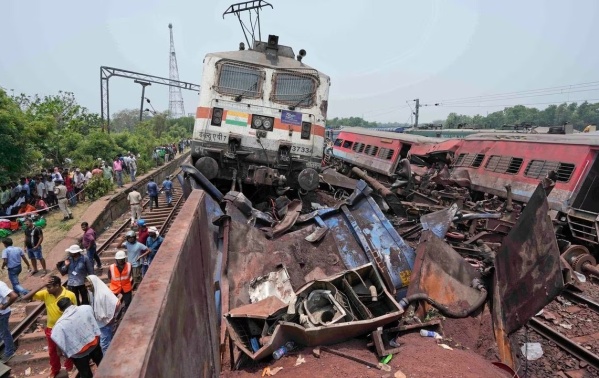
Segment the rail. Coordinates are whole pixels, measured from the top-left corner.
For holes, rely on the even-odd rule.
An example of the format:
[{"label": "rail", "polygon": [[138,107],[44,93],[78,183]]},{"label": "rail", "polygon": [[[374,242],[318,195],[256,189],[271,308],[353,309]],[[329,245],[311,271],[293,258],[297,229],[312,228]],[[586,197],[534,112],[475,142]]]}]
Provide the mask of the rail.
[{"label": "rail", "polygon": [[[30,328],[34,324],[38,317],[42,315],[45,310],[45,303],[40,303],[20,322],[11,330],[11,334],[14,340],[16,340]],[[122,233],[130,224],[130,219],[127,219],[110,237],[97,248],[98,256],[111,245]],[[166,219],[162,224],[161,231],[171,222],[180,203],[183,199],[182,195],[177,201],[168,215]],[[142,207],[143,209],[149,203],[150,199],[146,199]],[[68,280],[66,280],[61,284],[65,286]],[[3,342],[0,343],[0,347],[3,348]],[[176,175],[182,171],[180,170],[173,175]]]},{"label": "rail", "polygon": [[593,353],[581,345],[577,343],[538,320],[533,318],[527,323],[531,328],[545,338],[556,343],[559,347],[579,359],[586,362],[595,369],[599,369],[599,356]]}]

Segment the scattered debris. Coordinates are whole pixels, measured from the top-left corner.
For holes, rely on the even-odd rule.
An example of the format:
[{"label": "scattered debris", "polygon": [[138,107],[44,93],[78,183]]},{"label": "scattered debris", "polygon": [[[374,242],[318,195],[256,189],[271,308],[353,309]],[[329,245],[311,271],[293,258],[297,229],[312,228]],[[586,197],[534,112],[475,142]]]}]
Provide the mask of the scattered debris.
[{"label": "scattered debris", "polygon": [[572,325],[571,324],[561,323],[558,325],[561,327],[569,330],[572,329]]},{"label": "scattered debris", "polygon": [[283,367],[278,367],[274,368],[266,367],[262,372],[262,377],[269,376],[273,376],[283,369]]},{"label": "scattered debris", "polygon": [[306,362],[305,358],[301,355],[299,355],[294,365],[294,366],[298,366]]},{"label": "scattered debris", "polygon": [[29,367],[25,370],[25,376],[30,376],[32,373],[32,369],[33,368]]},{"label": "scattered debris", "polygon": [[521,348],[522,355],[524,355],[527,359],[528,360],[536,360],[542,357],[543,356],[543,352],[542,347],[540,343],[525,343]]},{"label": "scattered debris", "polygon": [[448,350],[452,350],[454,349],[449,346],[450,345],[442,344],[437,344],[441,347]]},{"label": "scattered debris", "polygon": [[407,378],[405,374],[401,371],[399,370],[397,371],[396,371],[393,377],[396,378]]}]

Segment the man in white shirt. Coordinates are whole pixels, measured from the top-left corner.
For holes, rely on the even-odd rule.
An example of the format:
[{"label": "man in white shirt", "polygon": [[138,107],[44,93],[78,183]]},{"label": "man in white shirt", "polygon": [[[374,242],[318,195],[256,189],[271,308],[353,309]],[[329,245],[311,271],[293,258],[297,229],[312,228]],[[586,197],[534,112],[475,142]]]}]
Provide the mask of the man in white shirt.
[{"label": "man in white shirt", "polygon": [[53,180],[46,180],[45,182],[47,194],[47,201],[46,201],[49,206],[56,206],[58,203],[57,198],[54,192],[55,190],[55,184]]},{"label": "man in white shirt", "polygon": [[137,220],[141,219],[141,215],[142,209],[141,204],[142,198],[140,193],[134,188],[132,188],[129,193],[127,199],[129,200],[131,208],[131,225],[136,224]]},{"label": "man in white shirt", "polygon": [[88,305],[75,306],[70,299],[65,297],[58,300],[57,305],[62,314],[52,329],[51,338],[65,355],[73,360],[76,367],[81,378],[90,378],[94,376],[89,364],[91,359],[98,367],[103,357],[103,353],[99,343],[101,333],[96,321],[92,307]]},{"label": "man in white shirt", "polygon": [[82,174],[79,168],[76,168],[73,180],[75,194],[77,195],[77,199],[80,203],[84,201],[84,193],[82,193],[85,183],[85,178],[84,174]]},{"label": "man in white shirt", "polygon": [[0,281],[0,337],[4,343],[4,354],[2,357],[2,362],[5,363],[15,355],[16,348],[9,327],[9,319],[11,312],[10,305],[18,299],[18,295],[13,291],[2,281]]}]

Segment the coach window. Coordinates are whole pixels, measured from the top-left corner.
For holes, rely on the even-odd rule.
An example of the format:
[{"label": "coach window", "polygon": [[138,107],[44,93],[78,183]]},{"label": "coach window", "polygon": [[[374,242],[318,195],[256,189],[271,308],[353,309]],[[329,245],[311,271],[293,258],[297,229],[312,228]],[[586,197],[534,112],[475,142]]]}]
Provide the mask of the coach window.
[{"label": "coach window", "polygon": [[454,164],[454,166],[470,167],[477,168],[481,165],[484,160],[485,154],[463,153],[459,155]]},{"label": "coach window", "polygon": [[572,175],[575,168],[574,164],[555,161],[535,160],[531,160],[528,164],[525,170],[524,175],[527,177],[538,179],[542,179],[546,177],[550,171],[556,172],[556,180],[563,182],[568,182]]},{"label": "coach window", "polygon": [[335,140],[334,145],[335,146],[340,147],[344,141],[343,140],[338,138],[338,139]]},{"label": "coach window", "polygon": [[343,142],[342,147],[344,148],[351,149],[353,142],[348,140],[347,140]]},{"label": "coach window", "polygon": [[298,107],[310,107],[314,105],[315,93],[317,85],[317,81],[313,76],[299,73],[276,73],[274,79],[274,90],[271,96],[271,100],[275,102]]},{"label": "coach window", "polygon": [[485,169],[498,173],[513,174],[517,174],[522,166],[523,159],[509,156],[504,156],[494,155],[490,157],[485,166]]},{"label": "coach window", "polygon": [[220,66],[219,73],[218,84],[215,89],[218,93],[229,95],[253,98],[260,97],[262,93],[263,71],[251,66],[229,63],[225,63]]},{"label": "coach window", "polygon": [[381,148],[379,151],[378,156],[378,158],[387,160],[391,160],[393,156],[394,150],[385,148]]}]

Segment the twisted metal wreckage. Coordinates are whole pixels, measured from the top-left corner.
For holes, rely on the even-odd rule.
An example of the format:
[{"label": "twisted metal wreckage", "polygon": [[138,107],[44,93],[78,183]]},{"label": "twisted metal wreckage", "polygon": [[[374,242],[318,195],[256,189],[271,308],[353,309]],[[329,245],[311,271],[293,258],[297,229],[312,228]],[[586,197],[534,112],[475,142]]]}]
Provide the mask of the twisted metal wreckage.
[{"label": "twisted metal wreckage", "polygon": [[[292,200],[282,196],[258,210],[242,193],[231,191],[224,195],[192,166],[182,166],[186,176],[180,178],[186,193],[200,188],[212,195],[206,206],[214,218],[210,228],[214,233],[219,252],[213,259],[217,306],[225,319],[220,325],[221,359],[229,359],[232,367],[239,367],[244,359],[262,360],[290,340],[304,347],[332,344],[361,335],[371,334],[373,345],[381,356],[395,351],[389,343],[394,335],[416,328],[439,325],[441,316],[467,317],[488,303],[492,312],[493,326],[501,360],[514,369],[516,361],[512,335],[564,289],[564,279],[571,280],[568,263],[560,257],[560,250],[548,212],[547,196],[555,183],[547,177],[539,184],[526,206],[514,206],[510,199],[501,206],[489,199],[475,204],[463,199],[464,188],[445,187],[447,202],[430,203],[422,193],[418,202],[403,201],[393,192],[371,178],[356,171],[361,180],[340,179],[344,186],[355,185],[352,194],[328,207],[309,202],[310,211],[306,211],[306,201]],[[386,216],[381,207],[392,211],[395,215]],[[501,211],[485,211],[490,207]]]}]

